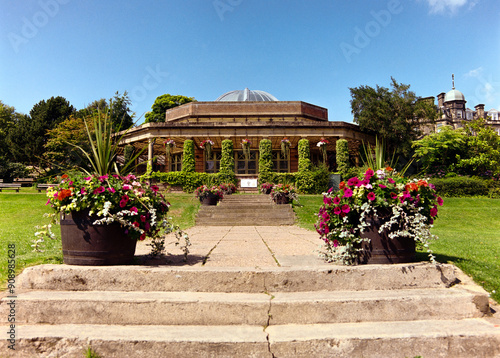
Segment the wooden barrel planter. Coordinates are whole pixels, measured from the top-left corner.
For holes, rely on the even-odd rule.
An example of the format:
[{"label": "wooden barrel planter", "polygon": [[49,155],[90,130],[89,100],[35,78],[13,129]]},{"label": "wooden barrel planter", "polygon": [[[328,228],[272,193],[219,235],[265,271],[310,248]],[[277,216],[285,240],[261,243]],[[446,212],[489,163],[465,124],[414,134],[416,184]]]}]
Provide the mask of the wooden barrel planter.
[{"label": "wooden barrel planter", "polygon": [[290,202],[291,202],[289,197],[284,195],[278,195],[273,198],[275,199],[273,199],[276,204],[290,204]]},{"label": "wooden barrel planter", "polygon": [[210,205],[217,205],[217,204],[219,200],[220,199],[218,195],[210,193],[208,195],[200,199],[201,205],[209,206]]},{"label": "wooden barrel planter", "polygon": [[370,242],[362,242],[362,251],[357,263],[362,264],[384,264],[407,263],[416,261],[416,255],[415,242],[413,238],[403,237],[391,239],[388,235],[390,231],[386,230],[379,234],[379,228],[383,223],[383,219],[368,218],[367,221],[370,225],[365,232],[361,234],[361,237],[370,239]]},{"label": "wooden barrel planter", "polygon": [[107,225],[95,225],[91,224],[97,219],[89,216],[87,210],[70,214],[62,215],[60,220],[63,255],[63,263],[71,265],[84,265],[89,266],[129,264],[133,261],[137,240],[132,238],[125,234],[125,229],[121,227],[119,223],[114,223]]}]

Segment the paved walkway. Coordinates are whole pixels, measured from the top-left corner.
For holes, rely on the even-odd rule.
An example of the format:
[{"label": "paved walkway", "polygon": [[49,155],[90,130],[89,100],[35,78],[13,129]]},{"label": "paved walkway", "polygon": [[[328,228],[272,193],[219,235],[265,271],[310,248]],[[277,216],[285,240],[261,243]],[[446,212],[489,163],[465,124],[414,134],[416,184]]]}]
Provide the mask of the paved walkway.
[{"label": "paved walkway", "polygon": [[310,266],[320,266],[325,264],[318,256],[318,251],[322,245],[317,233],[294,226],[195,226],[185,231],[189,234],[192,245],[187,263],[183,262],[182,251],[175,244],[175,237],[169,237],[166,241],[166,251],[170,254],[160,258],[152,259],[147,256],[151,249],[147,241],[138,243],[136,254],[137,259],[142,263],[148,265],[184,265],[204,267],[251,267],[256,268]]}]

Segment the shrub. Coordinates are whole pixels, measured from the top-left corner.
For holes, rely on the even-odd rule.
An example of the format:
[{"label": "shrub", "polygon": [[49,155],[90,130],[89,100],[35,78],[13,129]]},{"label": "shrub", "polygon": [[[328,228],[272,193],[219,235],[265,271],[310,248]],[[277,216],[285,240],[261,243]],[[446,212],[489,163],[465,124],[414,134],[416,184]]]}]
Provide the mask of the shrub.
[{"label": "shrub", "polygon": [[337,170],[342,176],[346,176],[348,175],[349,165],[349,153],[348,144],[347,140],[343,139],[339,139],[336,143],[336,154]]},{"label": "shrub", "polygon": [[182,167],[182,171],[186,173],[195,172],[195,150],[194,141],[192,140],[186,140],[184,143],[183,150]]},{"label": "shrub", "polygon": [[299,159],[298,168],[299,172],[302,172],[311,170],[310,152],[309,141],[310,140],[305,139],[301,139],[298,143],[298,149]]},{"label": "shrub", "polygon": [[267,139],[262,139],[259,144],[259,182],[261,183],[268,182],[272,174],[273,169],[272,154],[272,144],[271,140]]},{"label": "shrub", "polygon": [[437,195],[448,197],[464,197],[483,196],[487,196],[489,192],[489,187],[487,181],[481,179],[476,177],[451,177],[442,179],[436,178],[429,180],[436,188]]},{"label": "shrub", "polygon": [[226,175],[234,175],[235,171],[234,153],[234,149],[232,140],[228,139],[222,141],[222,147],[220,165],[220,173]]},{"label": "shrub", "polygon": [[219,173],[212,174],[208,173],[201,173],[193,172],[189,173],[183,172],[170,172],[166,173],[162,172],[154,172],[143,179],[151,179],[172,186],[181,186],[185,192],[191,193],[197,188],[203,185],[212,186],[217,186],[224,183],[229,184],[236,184],[237,180],[235,175]]}]

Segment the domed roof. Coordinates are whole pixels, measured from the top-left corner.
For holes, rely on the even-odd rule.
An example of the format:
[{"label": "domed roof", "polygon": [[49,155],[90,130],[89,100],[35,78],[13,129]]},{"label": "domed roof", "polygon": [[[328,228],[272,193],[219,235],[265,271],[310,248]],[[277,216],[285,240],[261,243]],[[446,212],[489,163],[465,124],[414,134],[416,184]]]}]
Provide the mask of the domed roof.
[{"label": "domed roof", "polygon": [[237,90],[228,92],[223,94],[216,99],[216,101],[228,101],[232,102],[251,101],[278,101],[278,99],[272,95],[264,91],[256,90],[249,90],[247,87],[243,90]]},{"label": "domed roof", "polygon": [[452,90],[447,93],[446,94],[444,98],[444,102],[457,101],[465,101],[465,97],[464,97],[463,93],[453,88]]}]

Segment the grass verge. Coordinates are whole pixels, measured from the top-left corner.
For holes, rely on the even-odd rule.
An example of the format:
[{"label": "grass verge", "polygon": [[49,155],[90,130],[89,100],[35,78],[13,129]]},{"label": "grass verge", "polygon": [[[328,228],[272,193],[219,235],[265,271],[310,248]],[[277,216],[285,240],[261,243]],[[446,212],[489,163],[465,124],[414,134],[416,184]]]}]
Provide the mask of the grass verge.
[{"label": "grass verge", "polygon": [[[47,240],[43,248],[44,252],[40,253],[34,252],[31,246],[36,231],[35,226],[46,224],[49,220],[42,215],[51,211],[50,207],[45,206],[47,199],[45,193],[38,194],[35,190],[29,188],[19,193],[0,193],[0,263],[0,289],[5,290],[7,279],[7,269],[8,245],[15,244],[16,275],[26,267],[46,263],[62,263],[62,248],[60,240]],[[170,214],[174,223],[184,229],[194,226],[195,219],[200,203],[192,194],[176,194],[166,194],[167,200],[171,203]],[[58,225],[52,229],[57,237],[60,238],[60,229]]]},{"label": "grass verge", "polygon": [[[498,214],[500,210],[500,200],[485,198],[445,198],[444,206],[439,209],[439,215],[432,232],[440,238],[430,246],[439,262],[453,264],[460,268],[488,291],[496,302],[500,302],[500,218]],[[294,210],[297,216],[299,226],[309,230],[315,230],[316,215],[322,203],[322,195],[300,195],[300,205],[294,205]],[[423,260],[427,259],[427,253],[422,253],[417,256]]]}]

